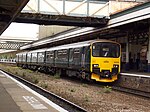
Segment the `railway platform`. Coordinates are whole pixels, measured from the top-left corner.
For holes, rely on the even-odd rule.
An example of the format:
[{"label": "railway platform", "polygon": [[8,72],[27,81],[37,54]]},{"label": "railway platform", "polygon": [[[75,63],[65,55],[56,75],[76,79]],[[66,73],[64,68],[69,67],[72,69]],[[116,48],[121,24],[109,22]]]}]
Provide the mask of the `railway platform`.
[{"label": "railway platform", "polygon": [[0,112],[67,112],[67,111],[49,100],[43,96],[32,90],[23,84],[19,82],[13,78],[6,74],[1,71],[0,72],[0,106]]},{"label": "railway platform", "polygon": [[138,76],[150,76],[150,73],[148,72],[142,72],[130,71],[124,71],[119,74],[127,75]]}]

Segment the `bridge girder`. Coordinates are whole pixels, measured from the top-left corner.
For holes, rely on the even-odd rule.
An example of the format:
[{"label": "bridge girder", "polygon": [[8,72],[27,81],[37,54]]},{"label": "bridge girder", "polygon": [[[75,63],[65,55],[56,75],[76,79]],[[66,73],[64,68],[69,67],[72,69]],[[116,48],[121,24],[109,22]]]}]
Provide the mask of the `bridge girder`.
[{"label": "bridge girder", "polygon": [[58,25],[73,26],[88,27],[88,26],[92,27],[97,26],[97,27],[101,27],[107,24],[107,23],[109,19],[104,17],[102,18],[85,17],[76,17],[72,16],[58,15],[49,15],[45,14],[31,13],[22,13],[17,16],[17,17],[14,21],[14,22],[25,23],[32,23],[41,25],[45,24],[43,25]]}]

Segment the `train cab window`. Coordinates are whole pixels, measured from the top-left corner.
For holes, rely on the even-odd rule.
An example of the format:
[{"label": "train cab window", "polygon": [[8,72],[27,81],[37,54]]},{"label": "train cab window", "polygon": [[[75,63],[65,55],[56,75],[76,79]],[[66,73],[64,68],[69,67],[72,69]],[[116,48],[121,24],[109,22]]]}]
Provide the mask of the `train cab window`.
[{"label": "train cab window", "polygon": [[111,57],[116,58],[120,56],[120,46],[118,44],[112,43],[108,43],[104,42],[106,43],[102,43],[98,42],[100,43],[94,43],[92,47],[92,52],[93,50],[92,55],[95,57]]},{"label": "train cab window", "polygon": [[100,49],[102,49],[101,54],[102,56],[107,57],[110,55],[111,57],[112,53],[113,52],[111,52],[109,47],[108,46],[104,46]]}]

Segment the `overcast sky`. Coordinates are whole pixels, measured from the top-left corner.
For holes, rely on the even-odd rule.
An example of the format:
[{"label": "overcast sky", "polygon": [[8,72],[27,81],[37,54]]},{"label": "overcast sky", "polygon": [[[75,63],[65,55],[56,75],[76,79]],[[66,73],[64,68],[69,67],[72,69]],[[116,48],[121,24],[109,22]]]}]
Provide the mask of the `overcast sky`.
[{"label": "overcast sky", "polygon": [[10,38],[10,36],[15,37],[19,37],[24,38],[25,37],[26,38],[33,39],[37,38],[39,30],[39,26],[35,24],[31,24],[17,23],[13,23],[3,32],[2,36],[7,36],[5,37],[9,36]]}]

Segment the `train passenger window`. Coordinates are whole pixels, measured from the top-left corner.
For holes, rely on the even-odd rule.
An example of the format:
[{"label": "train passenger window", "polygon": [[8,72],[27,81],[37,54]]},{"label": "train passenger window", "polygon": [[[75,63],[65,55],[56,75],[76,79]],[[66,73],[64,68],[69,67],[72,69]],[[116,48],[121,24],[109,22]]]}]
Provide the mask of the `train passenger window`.
[{"label": "train passenger window", "polygon": [[38,55],[38,62],[44,62],[44,52],[39,52]]},{"label": "train passenger window", "polygon": [[49,51],[47,52],[46,53],[46,61],[48,62],[52,62],[54,58],[54,51]]},{"label": "train passenger window", "polygon": [[37,62],[37,53],[32,53],[32,62]]},{"label": "train passenger window", "polygon": [[66,58],[67,50],[59,50],[58,53],[58,58]]},{"label": "train passenger window", "polygon": [[[16,60],[19,62],[19,55],[17,54]],[[2,62],[2,59],[1,60]]]},{"label": "train passenger window", "polygon": [[76,58],[80,57],[80,48],[75,48],[74,51],[74,58]]},{"label": "train passenger window", "polygon": [[56,51],[56,55],[55,56],[56,58],[55,57],[56,63],[66,63],[68,60],[68,50],[66,49],[63,49]]},{"label": "train passenger window", "polygon": [[23,54],[23,58],[22,61],[25,62],[26,60],[26,54]]},{"label": "train passenger window", "polygon": [[19,62],[22,62],[22,54],[19,54]]},{"label": "train passenger window", "polygon": [[31,60],[31,53],[28,53],[27,56],[27,62],[30,62]]}]

